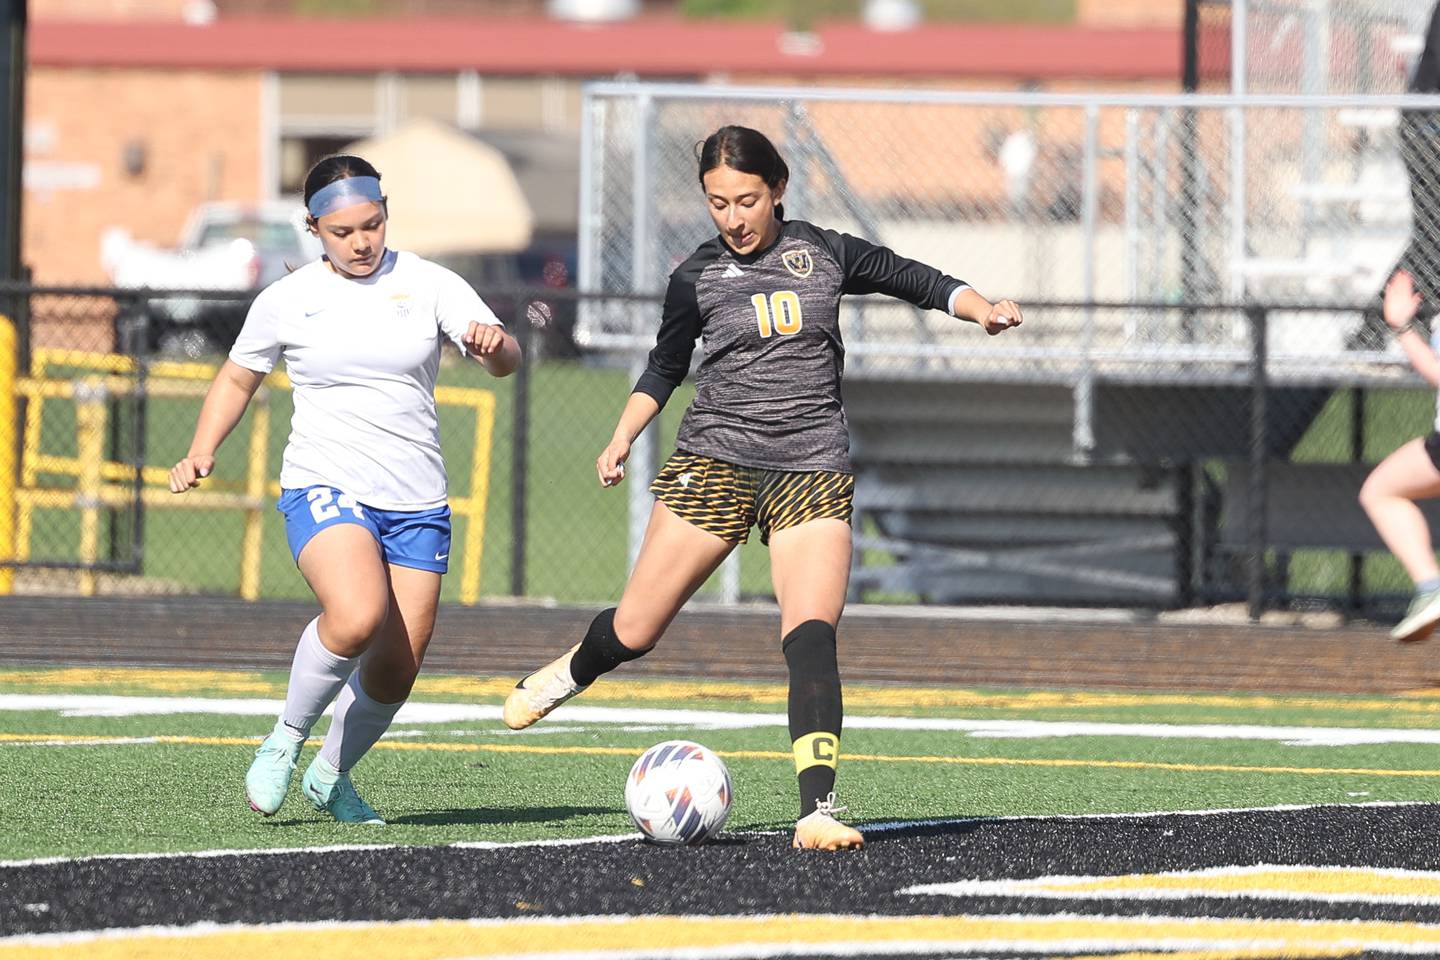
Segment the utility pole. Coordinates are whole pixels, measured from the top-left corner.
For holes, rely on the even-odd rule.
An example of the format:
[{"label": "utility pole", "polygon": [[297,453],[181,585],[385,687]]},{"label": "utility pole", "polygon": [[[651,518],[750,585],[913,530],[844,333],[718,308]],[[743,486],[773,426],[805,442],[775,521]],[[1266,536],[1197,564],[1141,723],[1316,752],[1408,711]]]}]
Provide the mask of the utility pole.
[{"label": "utility pole", "polygon": [[20,252],[21,241],[22,167],[24,123],[24,80],[26,69],[25,49],[28,0],[0,0],[0,74],[5,85],[0,93],[0,281],[19,281],[22,275]]}]

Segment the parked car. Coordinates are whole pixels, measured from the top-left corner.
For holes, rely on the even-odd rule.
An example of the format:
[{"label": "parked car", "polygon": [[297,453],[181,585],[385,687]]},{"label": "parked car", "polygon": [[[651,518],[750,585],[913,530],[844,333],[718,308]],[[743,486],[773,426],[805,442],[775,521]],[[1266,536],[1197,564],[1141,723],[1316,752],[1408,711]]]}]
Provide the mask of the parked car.
[{"label": "parked car", "polygon": [[[280,202],[249,204],[216,202],[199,205],[188,218],[176,249],[165,249],[133,240],[124,230],[111,230],[102,241],[102,260],[115,286],[128,289],[179,290],[186,294],[146,297],[124,305],[117,323],[118,342],[132,350],[198,357],[225,352],[234,341],[254,294],[277,278],[321,254],[320,241],[305,228],[299,204]],[[212,297],[195,291],[215,291]]]}]

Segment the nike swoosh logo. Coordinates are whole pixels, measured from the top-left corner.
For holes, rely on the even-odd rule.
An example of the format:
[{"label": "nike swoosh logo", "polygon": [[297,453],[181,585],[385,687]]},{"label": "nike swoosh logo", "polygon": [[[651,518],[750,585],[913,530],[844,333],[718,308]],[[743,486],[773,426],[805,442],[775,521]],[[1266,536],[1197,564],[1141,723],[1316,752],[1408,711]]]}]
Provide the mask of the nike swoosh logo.
[{"label": "nike swoosh logo", "polygon": [[313,311],[306,311],[304,315],[307,319],[324,312],[325,308],[321,308]]},{"label": "nike swoosh logo", "polygon": [[435,561],[445,561],[448,557],[448,552],[446,553],[436,553],[434,557]]}]

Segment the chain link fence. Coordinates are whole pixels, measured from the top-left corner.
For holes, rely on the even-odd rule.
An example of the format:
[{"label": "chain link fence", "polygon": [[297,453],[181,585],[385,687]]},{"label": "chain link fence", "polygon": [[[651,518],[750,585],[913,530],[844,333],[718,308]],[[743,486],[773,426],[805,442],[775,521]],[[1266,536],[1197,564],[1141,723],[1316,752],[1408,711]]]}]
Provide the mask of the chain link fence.
[{"label": "chain link fence", "polygon": [[1394,94],[1406,91],[1411,60],[1421,51],[1424,31],[1434,4],[1405,0],[1197,0],[1199,72],[1202,77],[1224,78],[1224,88],[1237,94]]},{"label": "chain link fence", "polygon": [[[1230,602],[1267,606],[1319,603],[1360,613],[1387,613],[1404,598],[1407,584],[1376,538],[1354,498],[1368,466],[1431,422],[1435,403],[1391,356],[1361,352],[1324,361],[1284,349],[1272,334],[1298,318],[1322,325],[1334,311],[1288,307],[1036,302],[1029,323],[1110,326],[1213,324],[1219,314],[1239,332],[1223,342],[1064,350],[1014,337],[933,342],[866,339],[851,341],[846,394],[857,471],[855,599],[873,602],[1111,604],[1164,608]],[[125,330],[129,294],[9,289],[0,298],[22,334],[8,389],[15,482],[1,491],[0,586],[15,593],[236,595],[258,599],[304,598],[307,591],[290,559],[274,501],[290,406],[283,378],[271,377],[222,451],[216,473],[202,490],[175,498],[164,487],[168,466],[184,453],[218,355],[198,359],[144,349],[144,331]],[[578,306],[654,329],[658,298],[546,290],[543,295],[492,292],[487,299],[516,305],[507,319],[526,343],[530,363],[515,377],[498,380],[447,352],[438,399],[457,530],[445,600],[470,603],[506,596],[588,603],[615,600],[650,504],[645,482],[672,445],[690,390],[680,389],[618,490],[600,490],[592,470],[650,344],[645,339],[565,356],[543,347],[548,318]],[[703,591],[710,600],[739,601],[771,597],[767,552],[755,542],[742,548]]]},{"label": "chain link fence", "polygon": [[[1158,97],[734,90],[600,84],[585,106],[580,292],[479,289],[527,346],[527,365],[501,381],[446,351],[439,408],[457,526],[447,602],[510,596],[590,603],[617,599],[651,507],[646,481],[669,450],[690,391],[682,387],[634,455],[623,487],[600,490],[592,466],[655,339],[659,293],[670,270],[713,231],[696,184],[694,144],[723,122],[754,124],[775,137],[792,168],[786,214],[865,236],[1027,306],[1027,326],[1002,339],[883,298],[849,298],[841,316],[848,352],[845,390],[857,471],[855,599],[879,602],[1188,605],[1247,601],[1252,608],[1314,603],[1361,613],[1390,613],[1409,589],[1355,501],[1365,471],[1402,442],[1431,428],[1436,404],[1388,339],[1374,337],[1376,291],[1397,259],[1426,277],[1430,220],[1412,181],[1433,165],[1432,98]],[[167,468],[186,451],[204,391],[254,293],[6,288],[0,308],[15,329],[13,350],[0,349],[0,441],[0,477],[15,479],[0,490],[0,590],[54,593],[178,592],[281,598],[308,596],[285,546],[274,486],[291,412],[287,381],[272,376],[223,450],[217,473],[201,494],[173,497],[163,488]],[[704,588],[708,598],[733,602],[771,596],[767,553],[752,542]]]},{"label": "chain link fence", "polygon": [[[847,349],[846,401],[854,437],[862,560],[855,574],[857,596],[941,602],[1104,603],[1168,606],[1247,599],[1252,607],[1313,601],[1354,610],[1390,610],[1410,589],[1355,502],[1368,467],[1434,421],[1434,401],[1378,327],[1377,292],[1398,260],[1422,274],[1431,225],[1423,214],[1412,231],[1410,180],[1440,159],[1428,122],[1440,99],[1421,97],[1192,97],[746,89],[599,84],[587,99],[580,275],[585,289],[609,294],[657,291],[674,265],[714,232],[698,191],[695,144],[722,123],[753,125],[771,135],[791,166],[786,215],[865,236],[1027,306],[1027,326],[1018,334],[987,342],[970,327],[887,300],[850,299],[841,314]],[[576,340],[591,350],[640,354],[653,340],[655,317],[582,302]],[[632,542],[649,503],[632,490]]]}]

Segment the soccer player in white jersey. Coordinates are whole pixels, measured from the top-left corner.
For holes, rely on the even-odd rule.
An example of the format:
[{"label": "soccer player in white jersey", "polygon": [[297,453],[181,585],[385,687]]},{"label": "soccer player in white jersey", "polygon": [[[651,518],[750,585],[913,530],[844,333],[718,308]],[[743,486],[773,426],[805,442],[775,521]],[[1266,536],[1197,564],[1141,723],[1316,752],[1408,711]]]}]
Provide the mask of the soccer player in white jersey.
[{"label": "soccer player in white jersey", "polygon": [[332,156],[319,161],[307,176],[304,192],[308,226],[322,241],[324,256],[268,286],[255,300],[235,344],[207,394],[188,453],[170,472],[171,491],[183,494],[212,472],[217,448],[238,422],[265,377],[283,357],[294,392],[294,416],[282,464],[280,509],[298,568],[318,599],[322,612],[303,629],[293,662],[284,710],[256,753],[245,780],[250,807],[267,817],[281,808],[310,729],[333,700],[336,711],[323,746],[302,777],[302,792],[313,805],[343,822],[384,823],[355,790],[349,771],[381,736],[409,694],[430,640],[452,537],[445,470],[440,449],[434,390],[442,345],[447,337],[494,376],[510,375],[521,362],[520,348],[470,286],[455,273],[417,256],[385,247],[387,208],[376,169],[358,156]]}]

